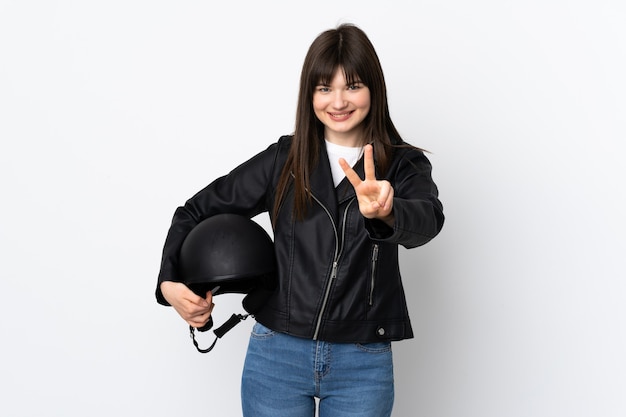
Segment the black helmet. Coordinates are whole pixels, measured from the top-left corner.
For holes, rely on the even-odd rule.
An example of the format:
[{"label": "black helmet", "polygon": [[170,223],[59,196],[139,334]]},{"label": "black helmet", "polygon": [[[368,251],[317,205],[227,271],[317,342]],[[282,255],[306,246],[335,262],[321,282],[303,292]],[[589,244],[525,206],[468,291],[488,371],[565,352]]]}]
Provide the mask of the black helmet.
[{"label": "black helmet", "polygon": [[[218,214],[201,221],[187,235],[181,247],[179,259],[179,272],[183,282],[197,295],[205,297],[207,292],[211,291],[213,296],[226,293],[236,293],[247,294],[242,301],[244,309],[250,314],[246,315],[233,314],[229,320],[214,331],[216,339],[208,349],[200,349],[195,339],[194,328],[190,325],[190,333],[194,344],[199,352],[206,353],[214,348],[215,342],[242,320],[257,312],[271,295],[276,285],[277,273],[274,246],[270,236],[259,224],[244,216],[233,214]],[[209,322],[197,330],[206,331],[212,328],[213,322],[211,316]]]},{"label": "black helmet", "polygon": [[276,276],[276,265],[273,242],[268,234],[259,224],[244,216],[233,214],[218,214],[203,220],[190,231],[182,244],[179,260],[179,272],[184,283],[197,294],[204,297],[207,292],[219,287],[213,294],[232,293],[248,294],[255,288],[270,289],[274,287]]}]

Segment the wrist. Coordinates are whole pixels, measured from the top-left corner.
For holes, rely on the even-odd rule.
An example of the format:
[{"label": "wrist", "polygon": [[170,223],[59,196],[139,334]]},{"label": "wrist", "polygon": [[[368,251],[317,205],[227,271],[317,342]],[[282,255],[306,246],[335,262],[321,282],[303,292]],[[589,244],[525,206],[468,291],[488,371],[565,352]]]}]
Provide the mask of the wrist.
[{"label": "wrist", "polygon": [[390,227],[393,228],[395,223],[395,217],[393,213],[394,212],[392,212],[387,215],[388,216],[378,217],[378,221],[379,220],[383,222]]}]

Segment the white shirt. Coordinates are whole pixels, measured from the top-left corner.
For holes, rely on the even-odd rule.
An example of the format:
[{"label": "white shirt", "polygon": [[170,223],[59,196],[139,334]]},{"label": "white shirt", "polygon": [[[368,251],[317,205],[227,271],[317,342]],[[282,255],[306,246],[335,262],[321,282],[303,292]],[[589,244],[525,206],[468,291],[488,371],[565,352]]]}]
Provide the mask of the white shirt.
[{"label": "white shirt", "polygon": [[327,152],[329,159],[332,174],[335,188],[342,180],[346,176],[338,162],[340,158],[344,158],[351,167],[353,167],[363,154],[363,146],[353,147],[344,146],[332,143],[325,139]]}]

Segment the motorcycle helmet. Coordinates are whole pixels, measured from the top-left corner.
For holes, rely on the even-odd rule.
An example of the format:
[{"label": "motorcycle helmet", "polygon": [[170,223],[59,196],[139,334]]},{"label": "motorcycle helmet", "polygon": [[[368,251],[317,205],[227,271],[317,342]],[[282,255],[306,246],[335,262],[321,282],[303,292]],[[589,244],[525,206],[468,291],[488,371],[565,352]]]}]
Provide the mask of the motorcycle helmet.
[{"label": "motorcycle helmet", "polygon": [[[233,314],[230,319],[213,332],[217,338],[208,349],[201,349],[196,341],[194,328],[189,325],[190,335],[197,350],[202,353],[206,353],[213,349],[217,340],[242,320],[257,312],[271,295],[276,285],[277,271],[273,241],[268,234],[259,224],[244,216],[233,214],[218,214],[201,221],[189,232],[182,244],[179,256],[179,273],[182,280],[193,292],[202,297],[210,290],[214,296],[221,294],[230,293],[246,294],[241,303],[249,315]],[[203,332],[212,328],[213,320],[211,316],[208,323],[197,330]]]},{"label": "motorcycle helmet", "polygon": [[218,289],[212,294],[235,293],[248,294],[254,289],[259,288],[270,289],[274,287],[276,276],[276,265],[273,242],[268,234],[259,224],[244,216],[233,214],[218,214],[203,220],[189,232],[181,247],[179,261],[181,278],[186,285],[197,294],[204,297],[207,291]]}]

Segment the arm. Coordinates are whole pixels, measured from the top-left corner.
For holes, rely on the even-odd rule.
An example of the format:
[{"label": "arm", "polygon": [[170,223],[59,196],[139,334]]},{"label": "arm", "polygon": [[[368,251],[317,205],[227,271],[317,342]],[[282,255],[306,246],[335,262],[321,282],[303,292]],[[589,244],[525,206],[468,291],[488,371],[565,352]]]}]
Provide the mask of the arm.
[{"label": "arm", "polygon": [[176,209],[164,244],[156,294],[157,301],[164,305],[173,305],[163,292],[162,283],[168,281],[181,282],[178,272],[178,255],[183,242],[188,233],[202,220],[219,213],[234,213],[252,217],[268,209],[271,198],[271,185],[277,150],[277,145],[273,144],[265,150],[237,167],[227,175],[217,179],[192,197],[182,206]]},{"label": "arm", "polygon": [[431,176],[431,164],[423,153],[417,150],[399,151],[388,175],[388,181],[375,179],[373,155],[372,148],[365,147],[364,157],[365,179],[361,180],[356,172],[343,161],[342,166],[357,195],[360,211],[366,219],[365,225],[372,239],[397,243],[409,248],[425,244],[437,235],[443,227],[444,220],[443,207],[438,198],[438,190]]}]

